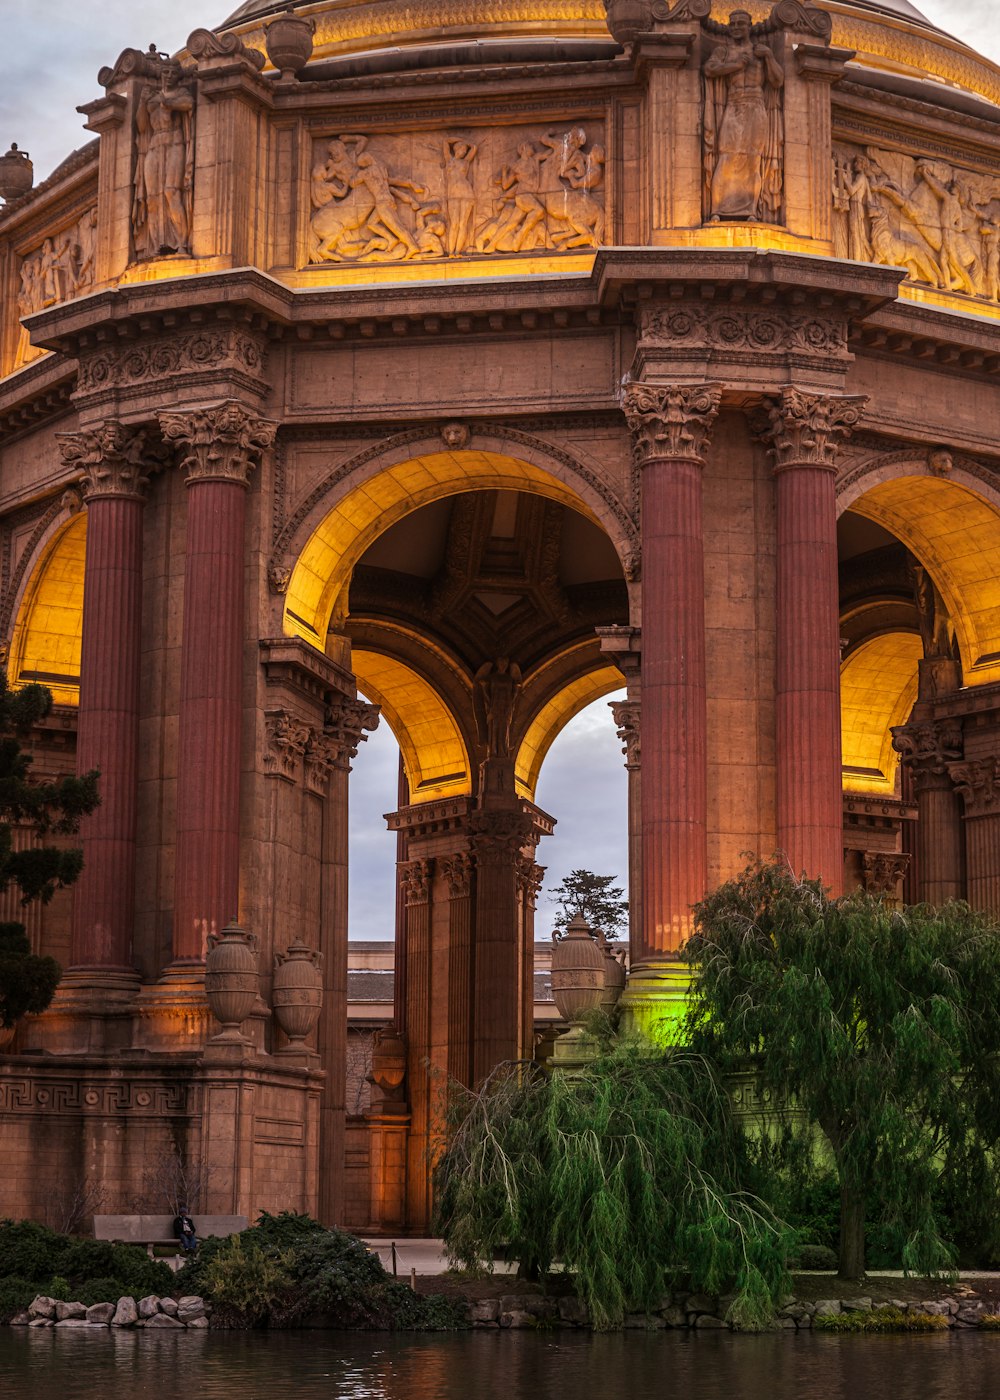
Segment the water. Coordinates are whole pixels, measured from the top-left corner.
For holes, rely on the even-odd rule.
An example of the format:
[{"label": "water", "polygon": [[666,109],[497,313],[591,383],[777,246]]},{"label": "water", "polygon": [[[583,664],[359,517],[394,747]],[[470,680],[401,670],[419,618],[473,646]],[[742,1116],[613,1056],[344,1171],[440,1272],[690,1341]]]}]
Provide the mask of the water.
[{"label": "water", "polygon": [[611,1335],[498,1333],[402,1335],[307,1332],[235,1334],[200,1332],[183,1335],[110,1330],[1,1328],[0,1333],[0,1396],[14,1400],[255,1400],[275,1400],[291,1391],[296,1400],[595,1400],[670,1400],[872,1400],[884,1396],[938,1400],[979,1400],[996,1394],[1000,1335],[968,1333],[939,1335],[848,1337],[777,1334],[759,1337],[676,1333]]}]

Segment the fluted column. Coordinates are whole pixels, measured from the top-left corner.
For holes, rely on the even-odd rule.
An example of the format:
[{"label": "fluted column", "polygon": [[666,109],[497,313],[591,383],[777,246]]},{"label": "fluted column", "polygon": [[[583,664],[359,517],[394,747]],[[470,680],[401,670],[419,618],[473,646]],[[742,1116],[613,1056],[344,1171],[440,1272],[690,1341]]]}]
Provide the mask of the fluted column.
[{"label": "fluted column", "polygon": [[641,848],[641,702],[637,699],[608,702],[622,747],[628,779],[628,835],[630,959],[637,956],[638,945],[642,927]]},{"label": "fluted column", "polygon": [[641,793],[643,923],[633,953],[637,964],[667,960],[685,942],[692,928],[691,906],[705,895],[707,882],[707,769],[702,469],[710,432],[722,398],[719,386],[659,386],[632,383],[625,391],[623,406],[641,468],[643,605],[642,610],[643,656],[641,678],[644,778]]},{"label": "fluted column", "polygon": [[769,436],[775,460],[777,520],[776,679],[776,756],[777,844],[795,873],[821,879],[837,895],[843,885],[840,701],[839,595],[835,477],[838,444],[859,421],[866,398],[816,394],[788,387],[770,410]]},{"label": "fluted column", "polygon": [[432,971],[430,926],[433,860],[425,858],[408,861],[400,870],[406,907],[407,951],[407,1088],[411,1117],[407,1178],[407,1223],[413,1229],[425,1229],[429,1226],[430,1206],[428,1147],[429,1139],[431,1080],[430,1076]]},{"label": "fluted column", "polygon": [[74,893],[68,984],[95,980],[133,990],[139,982],[132,960],[136,843],[143,534],[143,504],[148,483],[142,463],[144,434],[109,419],[99,430],[58,436],[61,454],[67,465],[83,469],[87,518],[76,770],[81,774],[98,769],[101,805],[80,823],[84,865]]},{"label": "fluted column", "polygon": [[472,999],[472,911],[471,894],[473,863],[470,853],[461,852],[438,859],[449,892],[448,921],[448,1013],[447,1022],[448,1076],[460,1083],[472,1086],[471,1045]]},{"label": "fluted column", "polygon": [[1000,760],[993,755],[978,759],[949,765],[949,774],[964,805],[965,862],[966,870],[966,899],[975,908],[995,916],[1000,915]]},{"label": "fluted column", "polygon": [[901,764],[908,770],[918,811],[915,856],[918,880],[918,899],[936,905],[962,897],[964,887],[961,803],[950,771],[962,757],[963,745],[962,726],[957,720],[926,720],[893,728],[893,747],[900,755]]},{"label": "fluted column", "polygon": [[159,415],[164,438],[180,445],[188,492],[178,755],[173,970],[196,969],[204,960],[207,935],[237,916],[239,880],[239,803],[242,702],[242,664],[244,631],[245,499],[250,472],[275,436],[276,424],[255,417],[240,405],[232,402],[213,407]]},{"label": "fluted column", "polygon": [[475,812],[470,820],[471,842],[475,857],[476,897],[474,949],[473,1042],[473,1083],[480,1083],[500,1062],[519,1059],[523,1052],[523,1029],[520,991],[523,953],[518,905],[518,863],[524,847],[535,843],[531,818],[518,811]]}]

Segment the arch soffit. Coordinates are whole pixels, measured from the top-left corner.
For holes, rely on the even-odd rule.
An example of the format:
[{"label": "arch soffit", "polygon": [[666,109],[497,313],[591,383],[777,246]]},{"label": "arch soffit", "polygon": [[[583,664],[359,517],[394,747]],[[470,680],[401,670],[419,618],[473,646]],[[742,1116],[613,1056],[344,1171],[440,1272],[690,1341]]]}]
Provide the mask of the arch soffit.
[{"label": "arch soffit", "polygon": [[917,697],[918,662],[923,653],[921,638],[912,632],[891,632],[868,639],[849,654],[842,664],[840,673],[843,782],[846,791],[894,795],[899,758],[892,748],[891,726],[906,724]]},{"label": "arch soffit", "polygon": [[581,512],[609,534],[628,579],[636,573],[639,547],[637,523],[611,484],[564,449],[503,425],[476,430],[468,447],[448,449],[439,435],[421,429],[402,433],[363,450],[337,466],[300,501],[276,538],[269,563],[272,576],[284,572],[289,579],[282,611],[282,630],[320,646],[337,600],[362,552],[390,525],[423,504],[457,492],[484,489],[515,489],[545,495]]},{"label": "arch soffit", "polygon": [[56,703],[78,705],[86,541],[86,514],[60,506],[61,519],[55,516],[34,549],[34,563],[26,562],[11,641],[9,671],[12,683],[39,681],[49,687]]},{"label": "arch soffit", "polygon": [[852,510],[893,532],[930,571],[944,599],[956,631],[967,685],[977,685],[1000,680],[1000,484],[979,464],[968,458],[955,458],[947,475],[932,473],[924,456],[902,451],[872,459],[849,470],[838,483],[838,511]]},{"label": "arch soffit", "polygon": [[626,686],[625,678],[614,664],[594,649],[592,642],[582,642],[550,659],[525,679],[526,721],[523,725],[516,747],[515,780],[519,793],[533,800],[543,763],[552,744],[569,721],[594,701]]}]

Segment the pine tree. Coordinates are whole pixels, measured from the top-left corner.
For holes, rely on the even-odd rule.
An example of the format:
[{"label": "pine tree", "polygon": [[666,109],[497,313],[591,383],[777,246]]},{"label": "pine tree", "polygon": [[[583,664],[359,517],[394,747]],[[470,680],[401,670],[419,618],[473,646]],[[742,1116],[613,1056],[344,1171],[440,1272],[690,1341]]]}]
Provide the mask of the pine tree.
[{"label": "pine tree", "polygon": [[558,905],[558,914],[552,919],[556,929],[564,929],[577,915],[583,915],[593,931],[600,931],[610,938],[628,930],[628,902],[621,887],[615,884],[616,876],[603,876],[584,869],[576,869],[549,895],[550,900]]},{"label": "pine tree", "polygon": [[[26,904],[36,899],[46,904],[57,889],[72,885],[82,870],[82,850],[43,843],[45,837],[71,835],[78,830],[80,820],[99,804],[96,772],[49,781],[33,781],[30,775],[31,757],[23,751],[22,743],[32,726],[49,714],[53,696],[43,685],[31,684],[12,691],[4,672],[0,670],[0,892],[15,886]],[[0,1027],[9,1028],[26,1013],[38,1013],[50,1004],[61,970],[53,958],[33,955],[23,924],[15,922],[0,923]],[[23,850],[15,850],[13,836],[16,827],[29,827],[42,841]]]}]

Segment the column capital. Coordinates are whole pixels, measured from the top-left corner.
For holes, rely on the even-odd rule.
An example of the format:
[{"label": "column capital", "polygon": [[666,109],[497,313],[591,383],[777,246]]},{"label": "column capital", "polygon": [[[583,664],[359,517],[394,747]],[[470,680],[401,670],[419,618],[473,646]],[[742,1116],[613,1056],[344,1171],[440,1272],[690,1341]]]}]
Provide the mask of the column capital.
[{"label": "column capital", "polygon": [[703,465],[712,426],[719,411],[722,389],[721,384],[685,385],[669,385],[629,383],[622,389],[621,406],[633,439],[637,461],[642,466],[661,460],[683,461]]},{"label": "column capital", "polygon": [[360,743],[366,741],[367,735],[364,731],[374,731],[378,726],[380,715],[380,706],[355,698],[339,695],[329,703],[326,710],[323,732],[331,765],[346,771],[357,754]]},{"label": "column capital", "polygon": [[144,500],[148,486],[149,461],[143,461],[147,435],[146,429],[130,427],[115,419],[107,419],[98,428],[74,433],[56,433],[60,453],[64,464],[84,472],[82,484],[84,499],[88,505],[97,499],[110,498]]},{"label": "column capital", "polygon": [[837,454],[840,443],[857,427],[869,397],[826,394],[788,387],[783,390],[780,399],[767,405],[767,415],[760,434],[769,444],[775,460],[775,472],[801,466],[818,467],[833,472],[837,467]]},{"label": "column capital", "polygon": [[448,884],[450,897],[454,899],[466,898],[470,895],[473,870],[473,856],[467,852],[460,852],[449,856],[439,858],[439,867]]},{"label": "column capital", "polygon": [[1000,758],[988,757],[978,760],[949,764],[948,772],[958,794],[964,802],[966,816],[1000,815]]},{"label": "column capital", "polygon": [[865,850],[861,852],[863,888],[869,893],[887,896],[894,896],[900,882],[905,876],[910,860],[910,853],[877,852]]},{"label": "column capital", "polygon": [[933,786],[951,787],[952,771],[963,754],[963,736],[961,722],[953,719],[937,720],[892,727],[892,747],[900,756],[900,761],[911,768],[916,791]]},{"label": "column capital", "polygon": [[187,486],[207,481],[225,481],[247,486],[250,472],[259,464],[261,454],[273,443],[278,427],[277,422],[260,418],[235,400],[178,412],[160,412],[158,416],[163,437],[169,442],[178,444],[181,450],[180,468],[186,473]]},{"label": "column capital", "polygon": [[616,726],[618,738],[623,742],[622,752],[626,759],[625,766],[627,771],[638,771],[641,766],[641,732],[640,725],[641,707],[638,698],[608,702]]},{"label": "column capital", "polygon": [[536,863],[532,857],[521,854],[518,858],[516,872],[519,892],[534,910],[537,902],[537,897],[541,889],[546,868]]},{"label": "column capital", "polygon": [[429,902],[434,865],[433,859],[422,858],[400,864],[398,868],[404,891],[406,904],[410,905]]}]

